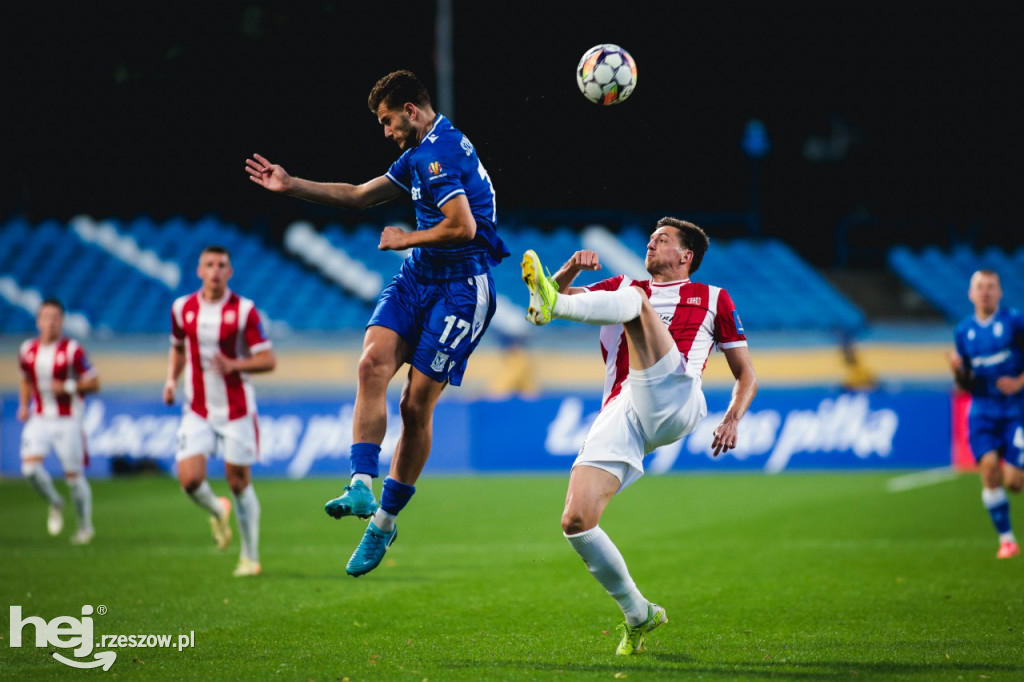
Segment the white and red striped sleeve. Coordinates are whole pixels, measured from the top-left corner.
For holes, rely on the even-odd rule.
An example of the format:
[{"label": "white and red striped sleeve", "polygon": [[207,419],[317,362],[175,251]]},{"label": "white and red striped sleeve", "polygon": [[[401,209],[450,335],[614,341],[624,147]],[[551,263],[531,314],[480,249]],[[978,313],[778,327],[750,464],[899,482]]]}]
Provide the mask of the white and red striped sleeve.
[{"label": "white and red striped sleeve", "polygon": [[725,289],[720,289],[714,321],[714,337],[719,350],[747,346],[747,341],[739,314],[731,297]]},{"label": "white and red striped sleeve", "polygon": [[592,291],[614,291],[620,288],[625,277],[625,275],[618,275],[618,276],[607,279],[588,285],[582,288]]},{"label": "white and red striped sleeve", "polygon": [[173,302],[170,315],[171,319],[171,328],[170,341],[172,345],[180,347],[184,345],[186,336],[184,328],[183,311],[184,305],[189,296],[183,296],[178,298]]},{"label": "white and red striped sleeve", "polygon": [[19,366],[23,376],[31,382],[34,382],[34,369],[33,364],[28,358],[34,358],[34,352],[38,344],[38,339],[30,339],[23,342],[19,350]]},{"label": "white and red striped sleeve", "polygon": [[262,320],[257,307],[253,303],[246,317],[244,328],[244,337],[245,343],[251,353],[255,354],[271,348],[272,344],[270,340],[265,333],[263,326]]},{"label": "white and red striped sleeve", "polygon": [[95,373],[95,370],[88,359],[85,349],[75,341],[74,344],[70,363],[77,379],[83,379],[92,377]]}]

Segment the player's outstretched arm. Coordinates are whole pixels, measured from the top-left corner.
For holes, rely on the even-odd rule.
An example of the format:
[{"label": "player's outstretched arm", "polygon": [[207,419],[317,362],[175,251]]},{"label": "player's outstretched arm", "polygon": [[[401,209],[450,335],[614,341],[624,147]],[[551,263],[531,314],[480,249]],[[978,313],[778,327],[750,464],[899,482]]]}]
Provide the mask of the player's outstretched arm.
[{"label": "player's outstretched arm", "polygon": [[724,417],[715,429],[712,443],[713,455],[716,456],[736,447],[739,422],[748,409],[757,392],[757,379],[748,347],[740,346],[723,350],[732,373],[735,379],[731,399]]},{"label": "player's outstretched arm", "polygon": [[317,182],[289,175],[282,166],[273,163],[259,154],[255,154],[246,161],[246,171],[251,181],[270,191],[281,193],[309,201],[334,205],[354,209],[362,209],[397,198],[403,194],[403,190],[392,182],[384,175],[359,185],[337,182],[333,183]]},{"label": "player's outstretched arm", "polygon": [[574,253],[572,257],[552,276],[559,288],[559,293],[572,295],[586,290],[581,287],[572,287],[571,285],[581,271],[597,271],[602,269],[598,254],[591,250],[581,250]]}]

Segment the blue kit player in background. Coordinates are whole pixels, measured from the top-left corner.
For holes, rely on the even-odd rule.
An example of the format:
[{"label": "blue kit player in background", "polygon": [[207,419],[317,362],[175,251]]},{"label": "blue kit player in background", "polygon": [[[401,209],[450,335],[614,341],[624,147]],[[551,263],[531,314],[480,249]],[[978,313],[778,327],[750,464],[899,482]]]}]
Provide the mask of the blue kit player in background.
[{"label": "blue kit player in background", "polygon": [[[366,329],[359,366],[351,451],[351,480],[341,496],[326,503],[325,512],[336,518],[351,515],[370,519],[363,538],[346,566],[347,574],[357,577],[375,569],[397,535],[395,519],[411,497],[431,450],[433,410],[446,384],[460,385],[470,354],[478,344],[495,311],[495,291],[490,269],[510,254],[496,231],[495,194],[489,177],[469,139],[442,115],[434,112],[427,91],[413,73],[402,70],[383,76],[371,90],[367,105],[383,127],[385,136],[395,142],[403,152],[386,173],[360,185],[336,182],[322,183],[296,178],[258,154],[246,160],[249,179],[267,189],[304,199],[350,208],[364,208],[409,195],[414,203],[418,229],[410,233],[392,225],[382,229],[379,250],[414,250],[382,295]],[[372,490],[372,479],[378,476],[378,459],[387,424],[386,392],[389,382],[406,362],[410,365],[400,403],[402,429],[378,506]]]},{"label": "blue kit player in background", "polygon": [[1006,487],[1018,494],[1024,486],[1024,357],[1024,317],[1017,311],[999,306],[1002,295],[999,275],[993,271],[982,269],[972,275],[968,294],[976,312],[962,321],[955,331],[956,352],[948,357],[957,384],[973,395],[968,420],[969,442],[978,463],[983,486],[982,499],[999,535],[998,559],[1012,558],[1020,553],[1019,545],[1012,531]]}]

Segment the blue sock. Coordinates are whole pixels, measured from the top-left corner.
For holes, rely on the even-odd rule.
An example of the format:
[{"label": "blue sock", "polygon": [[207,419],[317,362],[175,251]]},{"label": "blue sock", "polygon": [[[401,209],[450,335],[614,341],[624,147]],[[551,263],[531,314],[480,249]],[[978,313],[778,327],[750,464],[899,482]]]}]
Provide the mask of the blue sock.
[{"label": "blue sock", "polygon": [[383,511],[396,516],[406,505],[410,500],[415,491],[415,486],[404,484],[388,476],[384,481],[380,507]]},{"label": "blue sock", "polygon": [[380,445],[373,443],[353,443],[350,448],[350,470],[352,475],[361,474],[365,474],[375,478],[379,476],[379,471],[378,467],[379,455],[381,449]]},{"label": "blue sock", "polygon": [[993,490],[983,489],[982,494],[983,503],[990,515],[993,523],[996,529],[999,534],[1009,533],[1011,529],[1009,510],[1009,502],[1006,494],[1004,488],[998,488]]}]

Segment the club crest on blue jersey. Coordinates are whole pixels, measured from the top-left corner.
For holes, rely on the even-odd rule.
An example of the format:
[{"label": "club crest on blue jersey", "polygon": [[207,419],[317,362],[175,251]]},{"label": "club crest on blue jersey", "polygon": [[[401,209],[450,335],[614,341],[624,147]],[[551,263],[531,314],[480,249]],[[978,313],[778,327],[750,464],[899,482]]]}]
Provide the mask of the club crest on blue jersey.
[{"label": "club crest on blue jersey", "polygon": [[439,175],[441,173],[442,169],[440,162],[436,161],[430,163],[428,167],[429,173],[433,176]]}]

